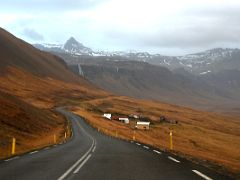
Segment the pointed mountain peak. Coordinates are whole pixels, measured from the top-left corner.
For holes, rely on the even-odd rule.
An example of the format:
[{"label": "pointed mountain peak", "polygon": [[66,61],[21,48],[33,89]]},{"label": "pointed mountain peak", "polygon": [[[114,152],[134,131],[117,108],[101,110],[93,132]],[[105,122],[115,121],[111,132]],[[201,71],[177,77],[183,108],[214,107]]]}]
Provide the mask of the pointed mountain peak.
[{"label": "pointed mountain peak", "polygon": [[64,46],[68,47],[69,46],[75,45],[76,46],[84,46],[82,44],[77,41],[74,37],[70,37],[66,42]]},{"label": "pointed mountain peak", "polygon": [[74,37],[70,37],[67,41],[68,42],[74,42],[79,43]]},{"label": "pointed mountain peak", "polygon": [[77,41],[74,37],[70,37],[64,45],[63,49],[68,52],[72,53],[73,54],[91,54],[92,52],[92,50],[90,48],[86,47],[82,44]]}]

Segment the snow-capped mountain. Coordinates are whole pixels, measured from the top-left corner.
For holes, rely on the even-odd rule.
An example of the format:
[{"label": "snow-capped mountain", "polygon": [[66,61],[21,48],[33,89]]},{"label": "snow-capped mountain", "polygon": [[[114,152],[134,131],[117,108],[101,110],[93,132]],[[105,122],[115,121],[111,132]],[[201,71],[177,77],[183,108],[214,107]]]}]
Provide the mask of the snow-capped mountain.
[{"label": "snow-capped mountain", "polygon": [[125,57],[135,60],[147,62],[154,65],[158,65],[166,67],[169,69],[174,70],[174,69],[183,68],[188,71],[192,73],[200,75],[204,75],[212,72],[216,73],[222,70],[227,70],[236,69],[240,70],[240,49],[231,49],[215,48],[217,49],[213,49],[198,53],[194,54],[191,54],[183,56],[165,56],[158,54],[149,54],[143,53],[145,54],[137,53],[131,54],[131,56],[128,55]]},{"label": "snow-capped mountain", "polygon": [[191,54],[183,56],[165,56],[158,54],[151,54],[143,56],[139,56],[139,52],[131,55],[131,59],[141,61],[147,62],[154,65],[158,65],[166,67],[172,70],[180,68],[184,68],[186,70],[195,74],[204,75],[208,73],[215,72],[219,72],[220,70],[239,69],[240,69],[240,50],[238,49],[229,49],[217,48],[194,54]]},{"label": "snow-capped mountain", "polygon": [[65,51],[71,54],[80,55],[91,55],[93,51],[90,48],[86,47],[82,44],[77,41],[72,37],[64,44],[63,48]]},{"label": "snow-capped mountain", "polygon": [[180,64],[188,70],[201,74],[206,74],[212,72],[219,72],[220,70],[239,69],[240,69],[240,50],[238,49],[232,49],[226,48],[228,49],[219,48],[215,48],[217,49],[213,49],[198,53],[184,56],[178,57],[179,61]]},{"label": "snow-capped mountain", "polygon": [[72,37],[71,38],[67,40],[65,44],[33,44],[33,46],[43,51],[53,52],[64,53],[75,55],[88,55],[92,56],[93,52],[90,48],[86,47],[82,44],[77,41],[77,40]]},{"label": "snow-capped mountain", "polygon": [[[219,48],[213,49],[198,53],[185,55],[186,56],[164,56],[160,54],[151,54],[147,52],[141,52],[131,51],[127,52],[121,51],[110,52],[106,51],[94,51],[80,43],[72,37],[63,45],[51,44],[35,44],[34,46],[39,49],[45,51],[52,52],[56,54],[63,53],[67,55],[68,54],[75,58],[74,63],[77,63],[81,55],[87,56],[91,59],[92,58],[98,58],[103,59],[104,57],[108,60],[119,61],[138,61],[147,62],[154,65],[162,66],[166,67],[171,70],[182,68],[194,74],[201,75],[205,75],[214,72],[214,73],[218,72],[222,70],[227,70],[236,69],[240,70],[240,49],[233,49],[225,48],[227,49]],[[68,60],[63,57],[66,61]]]},{"label": "snow-capped mountain", "polygon": [[44,43],[42,44],[33,44],[33,46],[43,51],[52,52],[64,52],[62,47],[64,46],[59,44],[54,44]]}]

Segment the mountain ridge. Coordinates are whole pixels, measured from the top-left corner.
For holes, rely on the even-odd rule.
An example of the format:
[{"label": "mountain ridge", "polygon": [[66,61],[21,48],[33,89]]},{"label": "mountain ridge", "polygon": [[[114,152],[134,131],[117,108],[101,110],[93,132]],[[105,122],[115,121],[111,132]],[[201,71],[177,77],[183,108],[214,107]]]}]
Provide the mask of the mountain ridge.
[{"label": "mountain ridge", "polygon": [[[69,71],[67,66],[65,62],[57,56],[49,53],[39,51],[39,50],[35,49],[32,45],[28,44],[12,35],[3,29],[0,29],[0,37],[1,35],[0,44],[0,53],[1,65],[0,69],[4,70],[8,67],[12,66],[20,68],[37,76],[48,77],[48,76],[53,77],[57,79],[75,82],[82,78],[80,78],[75,76]],[[62,71],[60,73],[56,69]]]},{"label": "mountain ridge", "polygon": [[[206,110],[216,110],[228,107],[234,108],[240,96],[240,83],[238,79],[234,78],[233,73],[238,78],[240,73],[240,66],[237,56],[240,51],[239,49],[230,49],[216,48],[211,50],[179,57],[175,56],[171,57],[158,54],[152,55],[148,53],[135,52],[129,53],[122,52],[102,55],[79,55],[66,52],[59,53],[51,51],[53,53],[63,58],[68,65],[77,74],[84,77],[93,83],[106,90],[119,95],[124,95],[139,98],[161,101],[198,108]],[[208,67],[221,67],[217,71]],[[229,59],[234,57],[234,60]],[[234,64],[231,62],[237,62]]]},{"label": "mountain ridge", "polygon": [[63,45],[57,45],[59,46],[53,45],[52,47],[36,44],[34,46],[44,51],[49,51],[57,54],[60,53],[65,53],[70,54],[73,56],[81,56],[100,57],[104,57],[117,60],[123,60],[131,61],[129,60],[147,62],[154,65],[163,66],[168,68],[172,70],[180,68],[183,68],[193,74],[200,75],[204,75],[210,73],[216,73],[222,71],[220,70],[239,69],[240,71],[240,49],[234,48],[215,48],[200,52],[188,54],[183,56],[166,56],[159,54],[151,54],[147,52],[138,52],[134,51],[130,52],[118,51],[111,52],[103,51],[94,51],[78,42],[77,40],[72,37]]}]

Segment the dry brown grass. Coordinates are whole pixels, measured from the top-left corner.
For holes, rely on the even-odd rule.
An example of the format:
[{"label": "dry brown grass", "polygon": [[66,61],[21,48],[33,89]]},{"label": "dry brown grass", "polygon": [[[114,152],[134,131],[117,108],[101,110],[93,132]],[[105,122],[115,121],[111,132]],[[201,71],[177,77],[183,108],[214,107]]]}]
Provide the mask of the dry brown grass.
[{"label": "dry brown grass", "polygon": [[[136,100],[125,97],[109,97],[107,98],[97,99],[83,102],[78,106],[72,109],[73,111],[86,119],[95,127],[100,129],[106,133],[115,136],[117,131],[119,136],[128,140],[132,139],[134,123],[127,125],[114,121],[107,120],[101,117],[104,112],[115,113],[127,115],[134,114],[140,114],[151,119],[152,123],[151,128],[149,131],[136,130],[136,137],[138,141],[163,149],[169,149],[169,128],[173,129],[173,133],[174,151],[189,156],[199,159],[204,159],[219,165],[225,167],[230,171],[236,173],[240,173],[240,119],[224,117],[217,114],[199,111],[187,108],[167,104],[141,100]],[[171,119],[178,120],[179,124],[175,125],[157,122],[161,114]]]},{"label": "dry brown grass", "polygon": [[68,69],[66,64],[59,58],[54,55],[35,49],[32,45],[26,43],[0,28],[0,158],[9,154],[9,145],[12,137],[17,138],[17,153],[23,152],[46,145],[52,142],[52,137],[54,132],[58,137],[62,137],[62,132],[64,129],[66,122],[65,118],[58,116],[54,113],[54,107],[74,104],[74,100],[85,100],[100,97],[105,93],[101,90],[95,87],[83,78],[80,77],[74,74]]},{"label": "dry brown grass", "polygon": [[[64,142],[65,140],[64,134],[65,132],[63,124],[62,126],[58,126],[52,129],[51,128],[51,132],[39,134],[37,134],[30,136],[24,133],[19,132],[19,133],[14,132],[12,133],[8,133],[6,137],[2,137],[0,138],[0,142],[2,143],[0,147],[0,159],[3,158],[7,158],[12,156],[11,152],[12,144],[12,137],[16,137],[16,154],[20,154],[25,153],[29,151],[33,151],[35,149],[39,149],[54,144],[54,135],[56,135],[56,143]],[[71,133],[70,129],[65,131],[69,133],[67,133],[67,138],[71,137]]]},{"label": "dry brown grass", "polygon": [[[141,100],[136,100],[125,97],[118,97],[112,96],[106,97],[108,94],[98,89],[91,88],[72,83],[68,83],[48,77],[38,77],[19,69],[13,68],[8,68],[5,74],[0,76],[0,87],[2,92],[6,92],[30,105],[42,111],[44,109],[54,116],[50,109],[56,106],[75,105],[74,111],[85,118],[94,126],[115,137],[117,131],[119,137],[127,139],[132,139],[134,123],[129,126],[118,122],[105,120],[101,116],[103,112],[117,113],[127,115],[136,113],[149,117],[153,123],[149,131],[137,131],[136,136],[137,140],[163,149],[168,149],[169,145],[169,128],[174,129],[174,151],[201,159],[205,159],[223,166],[236,173],[240,172],[240,119],[224,117],[216,114],[198,111],[191,109],[167,104]],[[2,140],[7,141],[6,145],[0,147],[0,158],[5,157],[9,155],[9,143],[12,137],[17,137],[17,153],[25,152],[31,149],[42,147],[52,143],[53,139],[53,133],[57,134],[59,140],[63,138],[63,133],[65,120],[60,116],[53,119],[49,118],[50,122],[57,123],[50,127],[48,132],[32,132],[27,134],[22,130],[11,127],[3,127],[1,123],[0,136]],[[157,122],[160,115],[164,115],[171,119],[180,121],[178,125],[162,124]],[[2,111],[0,114],[11,115],[17,112],[15,107],[12,112]],[[34,119],[34,115],[29,122]],[[24,121],[28,117],[23,117]]]},{"label": "dry brown grass", "polygon": [[107,95],[107,93],[99,89],[95,89],[78,83],[73,83],[69,82],[69,83],[59,80],[48,77],[45,78],[32,75],[32,74],[22,70],[15,68],[8,68],[6,74],[0,77],[0,87],[1,91],[11,94],[23,100],[28,103],[40,108],[51,108],[58,105],[65,105],[70,103],[68,103],[71,99],[78,100],[82,100],[91,99],[97,97],[102,97]]},{"label": "dry brown grass", "polygon": [[53,134],[57,135],[59,141],[63,139],[64,132],[66,128],[66,119],[54,112],[54,107],[69,105],[76,103],[72,100],[79,100],[77,101],[92,99],[96,97],[101,97],[107,94],[100,90],[87,87],[88,86],[70,82],[69,83],[59,80],[47,77],[41,77],[35,76],[23,70],[11,67],[7,69],[5,73],[0,76],[0,152],[0,158],[6,157],[10,156],[10,149],[12,138],[14,136],[17,140],[16,154],[17,154],[29,151],[30,150],[42,147],[53,143]]},{"label": "dry brown grass", "polygon": [[0,158],[5,158],[11,156],[11,150],[12,138],[16,138],[16,154],[26,152],[33,149],[37,149],[54,143],[54,135],[55,133],[57,142],[64,140],[64,136],[66,131],[68,136],[71,134],[68,121],[63,117],[50,110],[37,108],[11,95],[4,93],[0,91],[0,154]]}]

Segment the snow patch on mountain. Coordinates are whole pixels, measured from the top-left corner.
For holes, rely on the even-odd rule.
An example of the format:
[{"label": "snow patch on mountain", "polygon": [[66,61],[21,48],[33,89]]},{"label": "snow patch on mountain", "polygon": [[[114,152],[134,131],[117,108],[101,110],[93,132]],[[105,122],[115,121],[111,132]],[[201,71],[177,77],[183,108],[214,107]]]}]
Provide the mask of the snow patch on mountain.
[{"label": "snow patch on mountain", "polygon": [[215,72],[225,69],[233,69],[235,68],[240,69],[240,49],[221,48],[217,48],[193,54],[189,54],[184,56],[166,56],[159,54],[151,54],[147,52],[127,51],[112,51],[114,52],[107,51],[103,51],[99,50],[95,51],[89,48],[78,42],[75,38],[71,37],[66,43],[62,45],[54,44],[35,44],[34,46],[39,49],[45,51],[60,53],[66,53],[72,56],[77,58],[83,55],[85,56],[100,57],[106,57],[106,60],[119,61],[137,61],[146,62],[155,65],[167,67],[171,70],[182,68],[186,70],[195,74],[202,75],[208,73],[208,71]]},{"label": "snow patch on mountain", "polygon": [[211,73],[211,71],[207,71],[205,72],[201,72],[200,75],[204,75],[210,73]]},{"label": "snow patch on mountain", "polygon": [[41,44],[46,48],[58,48],[62,49],[63,47],[63,45],[59,44],[54,44],[46,43]]}]

